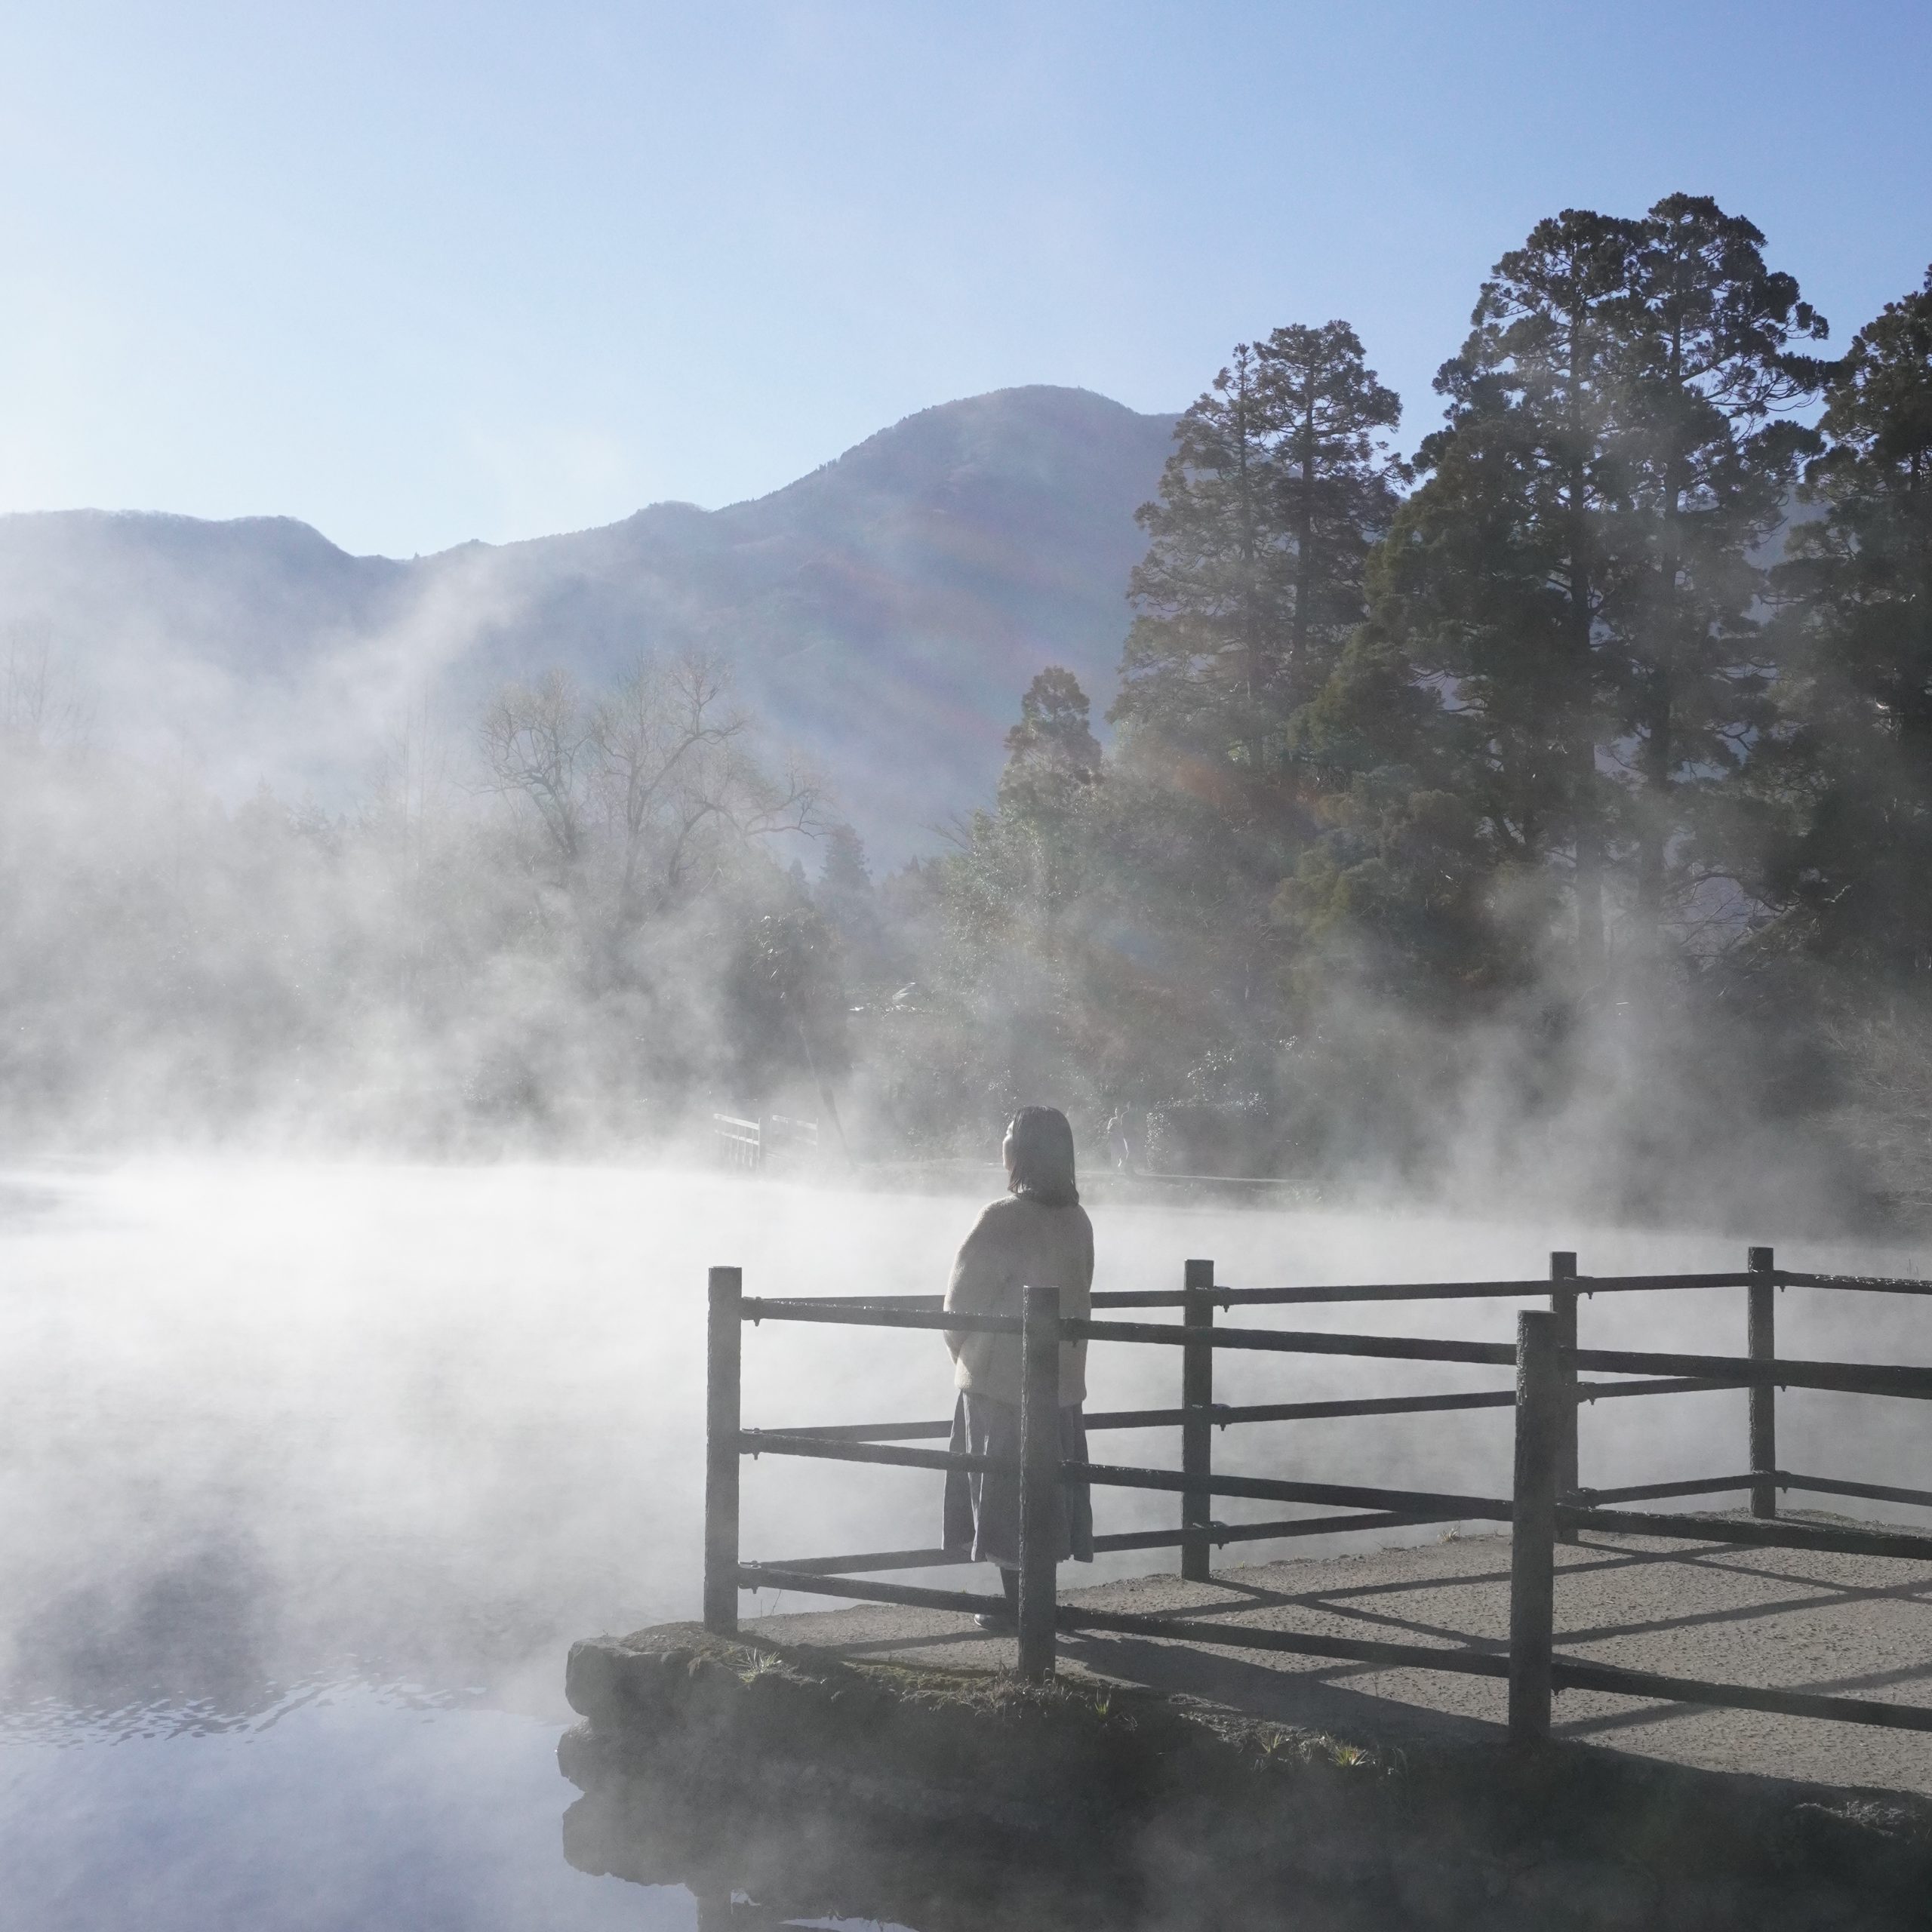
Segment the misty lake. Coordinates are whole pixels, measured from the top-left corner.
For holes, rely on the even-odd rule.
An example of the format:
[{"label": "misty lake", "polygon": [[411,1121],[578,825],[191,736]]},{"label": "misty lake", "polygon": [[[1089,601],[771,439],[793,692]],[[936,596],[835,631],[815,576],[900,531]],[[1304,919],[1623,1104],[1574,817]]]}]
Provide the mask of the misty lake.
[{"label": "misty lake", "polygon": [[[23,1927],[691,1927],[691,1896],[574,1872],[561,1852],[563,1655],[573,1637],[697,1614],[705,1268],[740,1263],[750,1294],[937,1291],[977,1199],[841,1190],[623,1167],[303,1165],[223,1161],[0,1175],[0,1853],[11,1926]],[[1095,1212],[1101,1287],[1177,1287],[1185,1257],[1205,1254],[1232,1284],[1543,1275],[1551,1247],[1577,1248],[1584,1272],[1740,1266],[1746,1238],[1383,1214],[1099,1205]],[[746,1334],[745,1417],[753,1425],[941,1416],[951,1405],[946,1360],[931,1335],[768,1328]],[[1217,1457],[1238,1470],[1478,1490],[1507,1485],[1509,1417],[1491,1412],[1258,1427],[1220,1438]],[[743,1547],[774,1558],[935,1540],[937,1475],[768,1460],[746,1467]],[[1641,1482],[1734,1463],[1744,1436],[1741,1394],[1598,1405],[1582,1418],[1584,1481]],[[1874,1481],[1916,1480],[1911,1406],[1794,1394],[1780,1414],[1787,1456]],[[1789,1294],[1780,1309],[1781,1349],[1869,1359],[1932,1360],[1932,1314],[1900,1303]],[[1224,1398],[1497,1385],[1495,1370],[1244,1356],[1220,1371]],[[1584,1337],[1601,1345],[1731,1349],[1743,1339],[1742,1294],[1586,1302]],[[1297,1309],[1294,1324],[1506,1337],[1510,1306]],[[1160,1350],[1094,1351],[1091,1401],[1106,1407],[1173,1402],[1179,1366]],[[1915,1271],[1914,1254],[1801,1241],[1764,1228],[1788,1266]],[[1119,1491],[1103,1498],[1103,1529],[1168,1522],[1172,1498]],[[1174,1440],[1128,1436],[1134,1460],[1173,1460]],[[1078,1572],[1080,1580],[1164,1565],[1159,1553]]]}]

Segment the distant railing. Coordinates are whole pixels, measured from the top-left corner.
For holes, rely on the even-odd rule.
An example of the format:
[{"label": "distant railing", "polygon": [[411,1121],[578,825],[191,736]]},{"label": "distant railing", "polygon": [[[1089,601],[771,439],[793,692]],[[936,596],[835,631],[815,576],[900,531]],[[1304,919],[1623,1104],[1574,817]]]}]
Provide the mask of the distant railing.
[{"label": "distant railing", "polygon": [[735,1171],[754,1173],[761,1171],[764,1163],[764,1142],[760,1122],[715,1112],[712,1116],[715,1151],[722,1165]]},{"label": "distant railing", "polygon": [[715,1152],[721,1164],[736,1171],[761,1173],[768,1165],[795,1158],[808,1161],[817,1157],[821,1147],[818,1122],[774,1114],[757,1121],[715,1112],[712,1115]]},{"label": "distant railing", "polygon": [[[1780,1287],[1926,1295],[1932,1282],[1778,1270],[1769,1247],[1752,1247],[1742,1272],[1580,1277],[1574,1253],[1554,1253],[1546,1280],[1240,1288],[1216,1285],[1212,1261],[1189,1260],[1180,1291],[1096,1292],[1093,1308],[1180,1308],[1179,1324],[1061,1317],[1054,1291],[1026,1287],[1020,1317],[946,1312],[937,1295],[747,1299],[737,1268],[710,1271],[704,1619],[710,1629],[735,1632],[739,1591],[761,1587],[968,1613],[1005,1611],[1004,1597],[856,1580],[882,1571],[939,1567],[971,1560],[958,1552],[922,1549],[756,1562],[740,1558],[739,1486],[742,1457],[776,1454],[947,1471],[1011,1468],[986,1457],[901,1446],[950,1435],[945,1420],[745,1429],[740,1411],[743,1324],[771,1321],[1017,1334],[1022,1343],[1019,1667],[1031,1681],[1053,1674],[1056,1631],[1103,1630],[1508,1679],[1511,1735],[1526,1740],[1548,1735],[1552,1692],[1563,1687],[1932,1731],[1932,1708],[1700,1681],[1554,1654],[1555,1546],[1586,1528],[1647,1537],[1932,1561],[1932,1535],[1777,1521],[1777,1491],[1846,1496],[1932,1508],[1932,1492],[1795,1473],[1777,1466],[1775,1404],[1780,1387],[1932,1400],[1932,1367],[1787,1360],[1776,1356],[1773,1291]],[[1214,1547],[1232,1543],[1469,1520],[1512,1524],[1509,1641],[1506,1654],[1263,1629],[1187,1617],[1144,1616],[1059,1605],[1050,1529],[1054,1491],[1068,1477],[1091,1484],[1170,1491],[1180,1497],[1179,1527],[1096,1536],[1096,1553],[1179,1547],[1183,1578],[1207,1580]],[[1214,1429],[1247,1423],[1485,1409],[1515,1409],[1514,1483],[1509,1498],[1216,1474],[1211,1455]],[[1578,1405],[1604,1398],[1741,1388],[1749,1390],[1747,1466],[1744,1472],[1615,1488],[1578,1487]],[[1180,1406],[1089,1415],[1089,1432],[1173,1426],[1182,1431],[1180,1471],[1060,1460],[1057,1433],[1058,1350],[1062,1340],[1178,1347],[1182,1355]],[[1514,1389],[1258,1404],[1219,1404],[1212,1396],[1214,1353],[1220,1349],[1513,1366]],[[1744,1356],[1580,1348],[1576,1335],[1579,1294],[1737,1287],[1747,1290],[1747,1348]],[[1548,1311],[1520,1310],[1516,1343],[1215,1326],[1217,1308],[1546,1296]],[[1752,1521],[1702,1518],[1613,1508],[1620,1503],[1731,1492],[1748,1493]],[[1322,1506],[1342,1513],[1234,1525],[1212,1520],[1215,1496]],[[1623,1380],[1580,1381],[1580,1371]]]},{"label": "distant railing", "polygon": [[815,1155],[820,1146],[819,1123],[778,1115],[767,1115],[762,1124],[764,1143],[771,1152],[780,1153],[795,1150]]}]

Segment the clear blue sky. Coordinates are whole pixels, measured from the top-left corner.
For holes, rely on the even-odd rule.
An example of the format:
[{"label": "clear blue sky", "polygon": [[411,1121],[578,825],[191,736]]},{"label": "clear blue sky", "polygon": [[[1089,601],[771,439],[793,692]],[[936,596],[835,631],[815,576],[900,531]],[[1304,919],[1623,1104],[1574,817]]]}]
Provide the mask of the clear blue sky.
[{"label": "clear blue sky", "polygon": [[29,2],[0,22],[0,509],[89,506],[303,517],[349,549],[401,553],[607,522],[665,496],[714,505],[769,490],[926,404],[1027,381],[1082,384],[1145,410],[1179,407],[1204,387],[1233,341],[1287,321],[1349,317],[1407,404],[1407,438],[1435,419],[1429,377],[1458,341],[1482,272],[1539,217],[1570,204],[1634,212],[1673,189],[1708,192],[1755,220],[1843,339],[1932,260],[1932,6],[1916,3],[1274,5],[678,3],[386,4]]}]

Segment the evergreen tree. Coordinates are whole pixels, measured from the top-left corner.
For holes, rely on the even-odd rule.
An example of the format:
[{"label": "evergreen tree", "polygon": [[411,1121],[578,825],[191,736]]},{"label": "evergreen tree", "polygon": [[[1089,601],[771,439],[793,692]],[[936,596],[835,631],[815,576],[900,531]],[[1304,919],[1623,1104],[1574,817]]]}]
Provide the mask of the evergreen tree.
[{"label": "evergreen tree", "polygon": [[816,888],[809,896],[812,903],[848,943],[862,939],[869,943],[878,931],[878,918],[876,898],[862,839],[853,827],[842,822],[832,825],[828,831]]},{"label": "evergreen tree", "polygon": [[1363,566],[1371,546],[1387,528],[1396,502],[1390,466],[1375,432],[1400,422],[1400,400],[1365,366],[1361,343],[1349,324],[1335,320],[1318,328],[1297,325],[1276,328],[1260,352],[1265,386],[1279,430],[1276,452],[1276,518],[1293,565],[1288,629],[1276,677],[1285,708],[1291,714],[1318,691],[1363,614]]},{"label": "evergreen tree", "polygon": [[969,874],[983,930],[1025,928],[1024,946],[1046,958],[1057,952],[1064,914],[1087,884],[1087,827],[1083,815],[1101,775],[1102,752],[1090,728],[1090,701],[1072,673],[1056,666],[1037,674],[1022,699],[1020,718],[1007,734],[1008,759],[999,782],[996,814],[976,814],[954,872],[962,886]]},{"label": "evergreen tree", "polygon": [[1766,267],[1761,231],[1705,198],[1672,195],[1649,211],[1632,260],[1618,397],[1617,445],[1627,502],[1617,540],[1628,571],[1605,608],[1620,660],[1623,728],[1634,740],[1635,907],[1640,939],[1654,940],[1664,913],[1668,864],[1698,795],[1740,767],[1752,734],[1767,721],[1762,700],[1767,681],[1756,608],[1766,585],[1752,555],[1781,521],[1810,432],[1776,414],[1817,387],[1821,366],[1792,346],[1828,331],[1791,276]]},{"label": "evergreen tree", "polygon": [[1381,958],[1384,984],[1468,987],[1512,979],[1555,921],[1559,881],[1568,885],[1580,979],[1586,988],[1601,977],[1607,792],[1597,754],[1608,735],[1601,613],[1614,574],[1607,540],[1620,491],[1614,410],[1637,225],[1572,210],[1539,225],[1482,285],[1466,343],[1435,380],[1448,405],[1444,426],[1424,440],[1414,463],[1425,480],[1398,512],[1368,574],[1372,618],[1298,731],[1306,760],[1324,764],[1329,832],[1277,903],[1303,931],[1333,946],[1344,928]]},{"label": "evergreen tree", "polygon": [[999,783],[998,801],[1001,813],[1036,821],[1064,818],[1100,774],[1101,749],[1090,728],[1090,701],[1071,672],[1051,666],[1036,676],[1022,699],[1020,721],[1008,732],[1005,742],[1008,758]]},{"label": "evergreen tree", "polygon": [[1177,749],[1254,762],[1268,723],[1271,660],[1290,626],[1289,565],[1276,524],[1279,414],[1255,350],[1242,343],[1211,386],[1180,417],[1158,498],[1136,512],[1150,546],[1131,577],[1128,595],[1137,610],[1123,654],[1121,693],[1110,715],[1116,721],[1152,728]]},{"label": "evergreen tree", "polygon": [[[1668,863],[1686,854],[1694,808],[1737,770],[1767,714],[1757,607],[1764,580],[1752,555],[1780,521],[1808,433],[1777,414],[1817,383],[1818,365],[1792,346],[1825,331],[1790,278],[1766,268],[1759,231],[1705,199],[1676,195],[1635,223],[1574,210],[1540,224],[1484,285],[1468,342],[1438,377],[1449,420],[1418,454],[1428,479],[1401,512],[1376,575],[1377,619],[1478,724],[1458,791],[1480,805],[1500,863],[1567,868],[1580,979],[1593,983],[1604,956],[1604,875],[1621,826],[1633,864],[1636,923],[1648,950],[1664,916]],[[1620,811],[1603,773],[1621,764],[1626,771]]]},{"label": "evergreen tree", "polygon": [[1325,980],[1444,1011],[1508,976],[1498,923],[1492,916],[1492,887],[1501,863],[1494,822],[1466,780],[1480,764],[1481,728],[1469,711],[1449,712],[1403,650],[1371,622],[1358,633],[1321,693],[1295,719],[1296,747],[1331,774],[1331,789],[1321,802],[1324,833],[1305,849],[1272,903],[1273,921],[1298,943],[1291,977],[1302,998],[1318,1000]]},{"label": "evergreen tree", "polygon": [[827,835],[826,851],[820,866],[819,888],[820,894],[833,899],[862,900],[871,898],[872,884],[862,838],[852,826],[842,822],[832,826]]},{"label": "evergreen tree", "polygon": [[1229,365],[1181,419],[1158,500],[1138,512],[1150,547],[1129,583],[1137,612],[1123,657],[1121,694],[1109,715],[1180,753],[1209,758],[1239,777],[1249,814],[1266,814],[1271,774],[1279,804],[1290,718],[1318,690],[1362,611],[1363,561],[1392,513],[1395,470],[1376,433],[1398,420],[1399,401],[1365,366],[1361,342],[1345,321],[1281,328],[1260,346],[1238,345]]},{"label": "evergreen tree", "polygon": [[1607,814],[1597,752],[1605,736],[1603,697],[1612,679],[1604,660],[1600,617],[1614,572],[1607,528],[1621,493],[1614,405],[1637,224],[1573,209],[1537,225],[1522,247],[1502,257],[1479,294],[1469,340],[1436,379],[1449,404],[1446,426],[1425,441],[1416,463],[1428,478],[1399,515],[1378,577],[1377,608],[1427,669],[1454,679],[1457,703],[1483,727],[1461,789],[1483,801],[1498,851],[1537,863],[1567,853],[1579,977],[1586,986],[1599,977],[1604,954],[1603,869]]},{"label": "evergreen tree", "polygon": [[1831,447],[1809,466],[1804,495],[1825,514],[1795,528],[1774,580],[1780,605],[1781,724],[1757,761],[1759,792],[1777,806],[1776,830],[1752,883],[1818,953],[1903,979],[1932,969],[1932,269],[1921,288],[1887,306],[1857,337],[1830,380],[1821,425]]},{"label": "evergreen tree", "polygon": [[957,849],[924,868],[940,912],[940,944],[924,969],[978,1044],[971,1053],[992,1078],[996,1105],[1007,1105],[1030,1078],[1066,1084],[1083,1055],[1072,1044],[1105,1029],[1104,1018],[1087,1010],[1091,977],[1083,961],[1081,903],[1089,882],[1087,812],[1098,780],[1101,753],[1088,725],[1089,701],[1071,672],[1054,666],[1038,675],[1022,699],[1020,718],[1006,737],[1009,756],[998,786],[997,811],[977,812],[954,830]]},{"label": "evergreen tree", "polygon": [[1139,512],[1150,545],[1129,582],[1136,614],[1124,651],[1120,694],[1110,714],[1123,730],[1094,833],[1115,919],[1145,960],[1160,959],[1202,1017],[1216,1010],[1222,1032],[1251,1041],[1268,1036],[1294,928],[1273,915],[1273,900],[1312,838],[1322,835],[1324,790],[1346,788],[1351,776],[1323,761],[1333,740],[1300,731],[1295,721],[1319,694],[1364,614],[1365,561],[1393,513],[1401,465],[1386,454],[1380,433],[1398,420],[1399,401],[1367,367],[1355,332],[1340,321],[1318,328],[1284,326],[1258,345],[1244,345],[1180,423],[1158,500]]}]

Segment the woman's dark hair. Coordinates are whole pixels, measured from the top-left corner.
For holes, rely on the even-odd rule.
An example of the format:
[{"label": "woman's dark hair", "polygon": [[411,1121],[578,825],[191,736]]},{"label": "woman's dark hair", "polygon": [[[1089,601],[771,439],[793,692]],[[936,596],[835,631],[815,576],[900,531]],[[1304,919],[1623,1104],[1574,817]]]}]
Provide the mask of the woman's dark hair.
[{"label": "woman's dark hair", "polygon": [[1012,1193],[1050,1207],[1071,1206],[1078,1203],[1074,1140],[1069,1121],[1058,1109],[1029,1106],[1017,1110],[1008,1129],[1012,1159],[1010,1186]]}]

